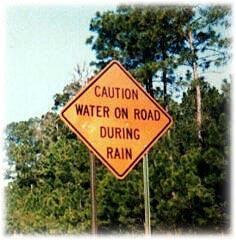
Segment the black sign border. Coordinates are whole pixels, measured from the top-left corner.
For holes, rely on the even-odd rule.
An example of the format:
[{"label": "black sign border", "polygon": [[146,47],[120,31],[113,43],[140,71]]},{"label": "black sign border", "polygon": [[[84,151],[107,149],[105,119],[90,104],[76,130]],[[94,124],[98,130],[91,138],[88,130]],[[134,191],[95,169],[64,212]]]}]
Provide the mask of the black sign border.
[{"label": "black sign border", "polygon": [[[62,110],[61,115],[64,119],[70,126],[81,138],[96,154],[96,155],[104,161],[112,170],[114,172],[122,179],[124,178],[127,172],[131,169],[140,161],[142,157],[149,148],[151,148],[154,143],[158,138],[169,126],[172,122],[172,118],[165,112],[163,110],[156,101],[156,100],[151,97],[143,88],[129,73],[126,69],[121,66],[121,64],[114,60],[105,68],[105,69],[92,80],[91,84],[90,84],[86,87]],[[119,174],[96,149],[79,131],[73,125],[66,117],[64,114],[67,109],[72,105],[91,87],[111,68],[115,63],[141,91],[145,94],[162,113],[167,117],[169,121],[168,122],[165,126],[153,139],[144,149],[136,158],[130,166],[125,170],[123,174]]]}]

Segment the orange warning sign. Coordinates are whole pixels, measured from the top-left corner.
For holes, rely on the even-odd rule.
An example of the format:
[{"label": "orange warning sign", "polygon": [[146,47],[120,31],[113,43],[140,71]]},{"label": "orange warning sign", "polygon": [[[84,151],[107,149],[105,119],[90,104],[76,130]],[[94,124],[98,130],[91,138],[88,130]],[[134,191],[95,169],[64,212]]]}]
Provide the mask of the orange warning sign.
[{"label": "orange warning sign", "polygon": [[101,72],[92,79],[87,86],[80,90],[74,98],[68,102],[61,112],[61,118],[70,128],[87,146],[110,170],[118,179],[124,179],[127,175],[142,158],[142,157],[153,145],[168,129],[172,123],[172,119],[164,109],[152,98],[147,93],[142,87],[118,61],[111,61]]}]

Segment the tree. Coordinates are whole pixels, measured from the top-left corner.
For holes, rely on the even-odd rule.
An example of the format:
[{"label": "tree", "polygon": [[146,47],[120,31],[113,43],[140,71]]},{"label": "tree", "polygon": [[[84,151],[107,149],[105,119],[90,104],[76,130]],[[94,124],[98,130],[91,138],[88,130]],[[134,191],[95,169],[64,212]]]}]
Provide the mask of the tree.
[{"label": "tree", "polygon": [[159,94],[153,90],[153,82],[158,79],[158,73],[163,84],[163,89],[164,105],[167,105],[167,87],[168,83],[174,87],[175,77],[174,71],[178,66],[183,64],[192,68],[193,81],[195,82],[196,92],[196,118],[199,138],[201,141],[201,128],[202,120],[200,79],[201,79],[199,70],[205,71],[214,64],[218,66],[227,62],[230,54],[229,49],[230,39],[220,32],[229,26],[230,8],[226,6],[180,7],[163,6],[159,7],[135,7],[119,7],[116,12],[110,11],[101,14],[98,12],[91,22],[90,27],[91,31],[97,33],[96,39],[93,35],[86,42],[92,45],[92,49],[96,51],[97,62],[91,62],[99,68],[103,67],[113,58],[120,60],[145,86],[148,92],[153,96]]},{"label": "tree", "polygon": [[11,233],[77,233],[89,231],[90,223],[90,194],[88,153],[85,147],[77,138],[60,120],[57,111],[77,92],[81,85],[79,80],[71,82],[73,83],[66,85],[62,94],[56,94],[54,98],[54,112],[47,112],[40,118],[34,118],[21,122],[9,124],[6,129],[6,144],[9,166],[9,171],[6,177],[11,180],[6,190],[7,206],[7,225],[6,232]]},{"label": "tree", "polygon": [[146,7],[140,6],[129,7],[123,6],[114,11],[108,11],[102,14],[97,12],[96,17],[91,20],[90,31],[97,33],[96,38],[93,36],[87,39],[87,43],[92,45],[92,49],[96,51],[97,62],[91,62],[99,68],[103,67],[112,59],[118,59],[128,69],[145,85],[147,91],[153,96],[157,94],[154,90],[154,80],[160,75],[163,86],[164,103],[167,104],[167,96],[168,98],[167,88],[168,82],[171,86],[175,79],[173,71],[177,66],[177,56],[182,48],[184,43],[184,39],[180,30],[184,23],[191,21],[192,13],[191,8],[187,7],[183,8],[167,6],[158,7],[150,6]]},{"label": "tree", "polygon": [[201,78],[199,72],[199,68],[203,71],[207,70],[213,65],[219,66],[219,65],[227,63],[230,56],[229,48],[230,42],[230,37],[226,37],[226,36],[220,32],[224,30],[230,26],[229,21],[230,16],[231,12],[229,7],[223,6],[206,6],[200,7],[198,6],[193,8],[194,16],[191,20],[183,29],[183,34],[186,38],[187,50],[183,49],[182,55],[185,59],[185,63],[192,67],[193,79],[195,85],[196,95],[195,97],[196,101],[196,119],[198,131],[198,136],[199,140],[202,140],[201,132],[202,122],[201,84],[200,82]]},{"label": "tree", "polygon": [[[150,156],[150,186],[151,206],[153,230],[164,231],[186,231],[190,232],[195,231],[223,231],[229,227],[229,193],[227,192],[229,181],[229,127],[226,123],[229,101],[226,92],[220,94],[216,88],[210,86],[206,82],[202,82],[203,120],[202,138],[204,143],[200,149],[198,142],[196,122],[192,121],[196,108],[193,98],[195,94],[195,87],[193,83],[184,95],[181,104],[170,102],[170,114],[175,118],[175,124],[171,131],[169,137],[161,139],[155,146]],[[172,158],[168,158],[171,153]]]},{"label": "tree", "polygon": [[[196,108],[193,97],[195,93],[193,84],[184,95],[181,104],[170,100],[170,114],[176,119],[168,138],[164,136],[154,147],[149,157],[150,161],[150,174],[151,219],[153,232],[174,231],[199,231],[205,229],[209,231],[226,231],[229,223],[228,194],[225,190],[229,184],[229,129],[227,124],[229,99],[229,84],[225,83],[223,87],[224,91],[220,93],[213,87],[204,82],[202,86],[202,99],[204,108],[202,136],[203,140],[201,149],[199,148],[197,134],[196,122],[192,121]],[[49,112],[40,118],[33,118],[26,121],[8,125],[6,146],[9,161],[13,167],[7,177],[11,177],[11,181],[7,187],[7,233],[80,233],[89,231],[91,222],[91,212],[88,153],[85,147],[67,127],[60,121],[56,112]],[[144,216],[142,173],[142,168],[140,164],[130,173],[124,181],[119,181],[97,160],[97,196],[98,226],[99,232],[107,233],[143,232]],[[65,89],[73,89],[73,84],[69,87]],[[61,102],[66,98],[61,97]],[[65,90],[65,96],[69,96]]]},{"label": "tree", "polygon": [[8,139],[8,156],[10,161],[14,163],[15,169],[12,182],[9,183],[7,195],[7,202],[9,202],[7,215],[8,227],[7,231],[19,233],[30,233],[39,232],[58,233],[87,231],[90,224],[90,211],[89,170],[89,166],[87,162],[88,156],[87,152],[82,144],[78,142],[77,138],[59,121],[57,114],[47,113],[37,122],[37,127],[32,127],[36,123],[32,120],[9,125],[7,129]]}]

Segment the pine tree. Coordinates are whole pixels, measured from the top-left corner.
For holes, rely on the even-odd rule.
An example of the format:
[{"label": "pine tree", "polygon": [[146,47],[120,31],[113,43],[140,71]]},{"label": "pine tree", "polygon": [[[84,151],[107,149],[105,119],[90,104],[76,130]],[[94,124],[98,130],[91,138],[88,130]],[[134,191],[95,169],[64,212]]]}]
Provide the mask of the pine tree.
[{"label": "pine tree", "polygon": [[189,21],[183,29],[183,34],[186,38],[186,48],[182,51],[185,58],[185,63],[192,68],[193,81],[195,85],[196,97],[195,95],[196,107],[196,119],[198,131],[198,137],[201,142],[202,138],[201,133],[202,121],[202,111],[201,88],[201,83],[200,70],[204,71],[208,69],[213,65],[219,66],[219,65],[227,63],[230,56],[229,47],[230,42],[230,38],[221,33],[223,29],[223,31],[230,26],[229,22],[231,12],[229,6],[205,6],[201,7],[197,6],[193,8],[194,13],[194,17]]},{"label": "pine tree", "polygon": [[182,25],[191,19],[192,12],[188,7],[184,8],[167,6],[150,6],[146,7],[140,6],[135,6],[129,7],[123,6],[114,11],[108,11],[102,14],[98,12],[95,17],[91,20],[90,30],[97,34],[87,39],[87,43],[92,45],[92,49],[96,51],[97,62],[92,62],[92,65],[96,65],[99,69],[104,66],[112,59],[117,59],[139,80],[144,84],[147,91],[153,96],[158,94],[154,88],[154,81],[160,76],[163,86],[163,92],[164,102],[166,106],[168,96],[167,87],[168,83],[171,87],[175,79],[173,71],[177,66],[177,57],[183,46],[184,42],[184,38],[180,29]]}]

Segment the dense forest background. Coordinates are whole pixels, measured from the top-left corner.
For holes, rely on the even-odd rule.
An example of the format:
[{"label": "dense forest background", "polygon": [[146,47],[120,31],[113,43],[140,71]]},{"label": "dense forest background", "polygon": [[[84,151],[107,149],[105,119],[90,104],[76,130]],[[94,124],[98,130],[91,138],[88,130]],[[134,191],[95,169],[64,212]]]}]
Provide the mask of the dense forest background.
[{"label": "dense forest background", "polygon": [[[86,41],[96,53],[96,61],[90,64],[96,66],[96,73],[113,59],[119,60],[145,88],[173,117],[174,123],[170,130],[154,146],[149,154],[149,166],[152,232],[226,232],[230,230],[230,131],[230,76],[222,81],[222,88],[218,89],[208,83],[204,74],[229,63],[231,55],[230,48],[231,40],[226,31],[230,32],[231,10],[229,6],[216,5],[214,6],[120,6],[114,11],[98,12],[90,22],[91,37]],[[87,149],[77,137],[63,124],[58,115],[61,108],[82,87],[82,83],[88,81],[89,77],[77,66],[77,78],[70,82],[61,93],[55,93],[53,107],[41,117],[33,117],[25,121],[10,123],[6,128],[6,147],[8,166],[5,178],[9,181],[5,191],[6,203],[5,228],[7,233],[47,233],[51,234],[66,233],[89,233],[91,228],[91,208],[89,154]],[[96,159],[97,216],[99,233],[144,233],[144,208],[142,163],[141,161],[123,181],[117,180],[100,161]]]}]

